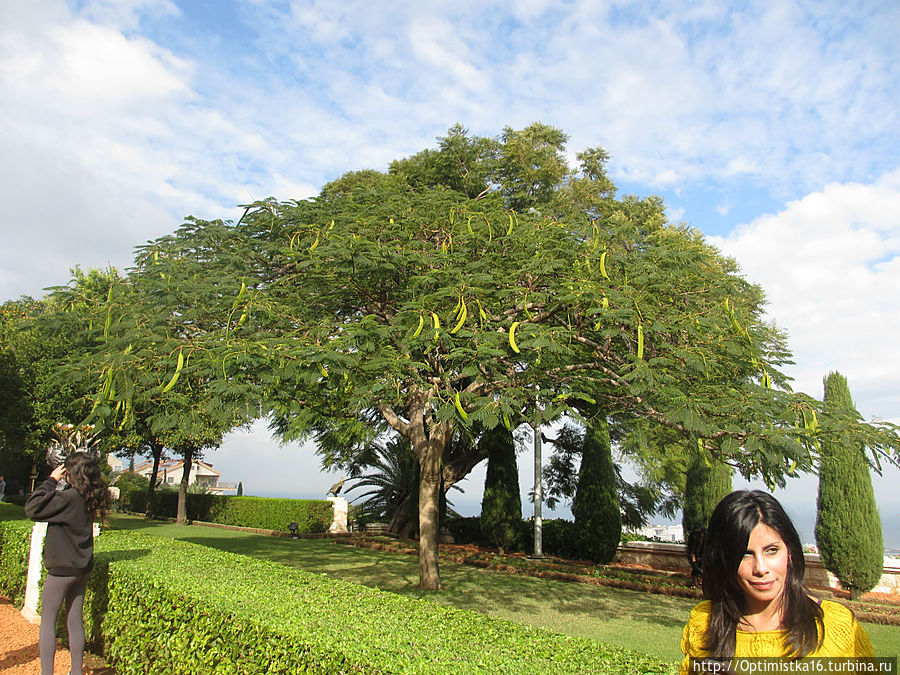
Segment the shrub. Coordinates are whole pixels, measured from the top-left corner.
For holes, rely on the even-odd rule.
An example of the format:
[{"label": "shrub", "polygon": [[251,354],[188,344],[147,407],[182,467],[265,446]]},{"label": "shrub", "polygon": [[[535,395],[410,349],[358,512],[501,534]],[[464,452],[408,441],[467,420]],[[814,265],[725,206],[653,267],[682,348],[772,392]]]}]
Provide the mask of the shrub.
[{"label": "shrub", "polygon": [[[667,673],[672,667],[656,659],[583,639],[564,636],[467,611],[397,595],[284,566],[192,544],[123,531],[109,531],[95,541],[96,561],[85,602],[85,626],[89,641],[121,675],[136,673],[208,673],[358,672],[375,673],[416,672],[429,673],[512,672],[614,672]],[[0,522],[0,583],[11,576],[24,582],[30,523],[26,521]]]},{"label": "shrub", "polygon": [[[9,520],[0,521],[0,594],[7,596],[17,605],[21,605],[24,598],[30,543],[30,539],[33,523],[28,520]],[[6,506],[0,509],[0,515],[10,508],[17,508]]]},{"label": "shrub", "polygon": [[117,504],[118,508],[124,511],[135,510],[133,504],[131,504],[131,495],[139,491],[146,492],[149,487],[149,480],[145,477],[139,474],[132,472],[123,472],[115,478],[115,487],[119,488],[120,494]]},{"label": "shrub", "polygon": [[4,501],[5,502],[0,502],[0,521],[11,520],[18,520],[25,519],[24,508],[20,505],[8,503]]},{"label": "shrub", "polygon": [[1,504],[9,504],[17,506],[23,507],[27,499],[27,495],[11,494],[7,493],[4,497],[4,501],[0,503]]},{"label": "shrub", "polygon": [[481,531],[481,524],[480,517],[463,517],[449,518],[444,522],[444,526],[450,533],[453,537],[456,544],[466,544],[483,545],[483,539]]},{"label": "shrub", "polygon": [[[300,533],[326,532],[333,518],[333,508],[330,502],[323,500],[305,500],[226,496],[207,494],[187,494],[187,519],[221,524],[284,531],[290,522],[297,522]],[[154,513],[161,517],[175,517],[177,508],[177,492],[157,490],[154,495]],[[146,512],[147,492],[133,492],[128,496],[135,512]]]},{"label": "shrub", "polygon": [[575,537],[576,527],[573,521],[562,519],[548,519],[542,521],[542,549],[545,554],[568,559],[577,559],[579,555]]}]

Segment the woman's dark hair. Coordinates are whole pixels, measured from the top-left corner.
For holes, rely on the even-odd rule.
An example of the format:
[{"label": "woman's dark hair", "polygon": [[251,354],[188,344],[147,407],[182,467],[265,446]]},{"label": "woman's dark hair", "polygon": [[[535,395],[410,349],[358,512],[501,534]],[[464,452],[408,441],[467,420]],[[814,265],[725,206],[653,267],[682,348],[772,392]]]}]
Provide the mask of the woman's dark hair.
[{"label": "woman's dark hair", "polygon": [[105,523],[110,500],[108,486],[101,473],[98,461],[91,454],[84,452],[72,452],[65,458],[66,481],[84,497],[87,509],[96,517],[100,517]]},{"label": "woman's dark hair", "polygon": [[738,583],[738,569],[746,551],[751,532],[761,522],[777,532],[785,543],[789,556],[787,573],[781,603],[782,626],[787,632],[785,643],[788,655],[797,658],[815,651],[821,643],[822,610],[816,602],[810,598],[802,582],[805,568],[805,563],[800,538],[790,519],[779,502],[772,496],[763,491],[734,491],[720,501],[710,518],[704,544],[703,561],[703,593],[711,602],[710,618],[704,648],[714,658],[732,658],[735,651],[735,632],[742,617],[747,610],[745,595]]}]

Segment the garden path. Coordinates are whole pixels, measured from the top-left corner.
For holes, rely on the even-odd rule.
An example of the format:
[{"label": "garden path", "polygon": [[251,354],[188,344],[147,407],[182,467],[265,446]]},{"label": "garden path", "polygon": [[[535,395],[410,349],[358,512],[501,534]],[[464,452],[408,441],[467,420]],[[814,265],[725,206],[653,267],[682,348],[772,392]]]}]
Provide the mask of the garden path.
[{"label": "garden path", "polygon": [[[38,643],[39,627],[27,621],[9,599],[0,596],[0,671],[6,675],[40,675],[40,660]],[[114,675],[114,671],[92,655],[85,654],[85,675]],[[54,675],[67,675],[70,667],[70,659],[68,650],[58,644],[56,652]]]}]

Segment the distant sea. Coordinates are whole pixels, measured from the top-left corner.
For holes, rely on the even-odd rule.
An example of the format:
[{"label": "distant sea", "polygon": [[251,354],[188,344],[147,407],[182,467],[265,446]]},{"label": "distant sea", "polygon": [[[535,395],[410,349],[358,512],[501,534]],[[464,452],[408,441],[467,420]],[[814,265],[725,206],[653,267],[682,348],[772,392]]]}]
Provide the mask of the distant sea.
[{"label": "distant sea", "polygon": [[[881,518],[883,544],[885,548],[885,555],[896,557],[900,555],[900,514],[887,514],[882,511]],[[794,519],[794,523],[804,544],[815,544],[814,530],[816,514],[814,506],[808,513],[798,513],[799,509],[794,509],[794,513],[791,514]]]},{"label": "distant sea", "polygon": [[[804,545],[815,545],[815,538],[814,533],[816,514],[815,505],[809,508],[799,507],[792,505],[785,505]],[[883,510],[881,514],[883,543],[886,556],[900,557],[900,514],[887,514]],[[680,512],[675,518],[671,519],[662,518],[658,516],[651,517],[650,522],[654,524],[680,524]]]}]

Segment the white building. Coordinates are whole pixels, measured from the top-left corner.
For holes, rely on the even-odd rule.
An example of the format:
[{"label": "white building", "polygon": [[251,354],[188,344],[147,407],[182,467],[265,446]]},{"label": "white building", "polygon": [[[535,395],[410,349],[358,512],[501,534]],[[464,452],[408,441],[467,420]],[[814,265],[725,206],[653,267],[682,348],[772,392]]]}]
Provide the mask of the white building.
[{"label": "white building", "polygon": [[[211,493],[218,494],[228,491],[236,490],[236,483],[221,483],[219,480],[222,475],[209,464],[198,460],[193,460],[189,480],[189,485],[198,485]],[[158,484],[174,487],[180,484],[183,472],[184,461],[173,459],[160,462],[157,476]],[[150,480],[153,467],[152,461],[135,466],[134,472]]]},{"label": "white building", "polygon": [[680,543],[683,542],[683,531],[681,525],[657,525],[648,525],[632,532],[647,538],[660,541]]},{"label": "white building", "polygon": [[125,466],[122,460],[111,453],[107,455],[107,462],[111,469],[113,474],[119,473],[125,470]]}]

